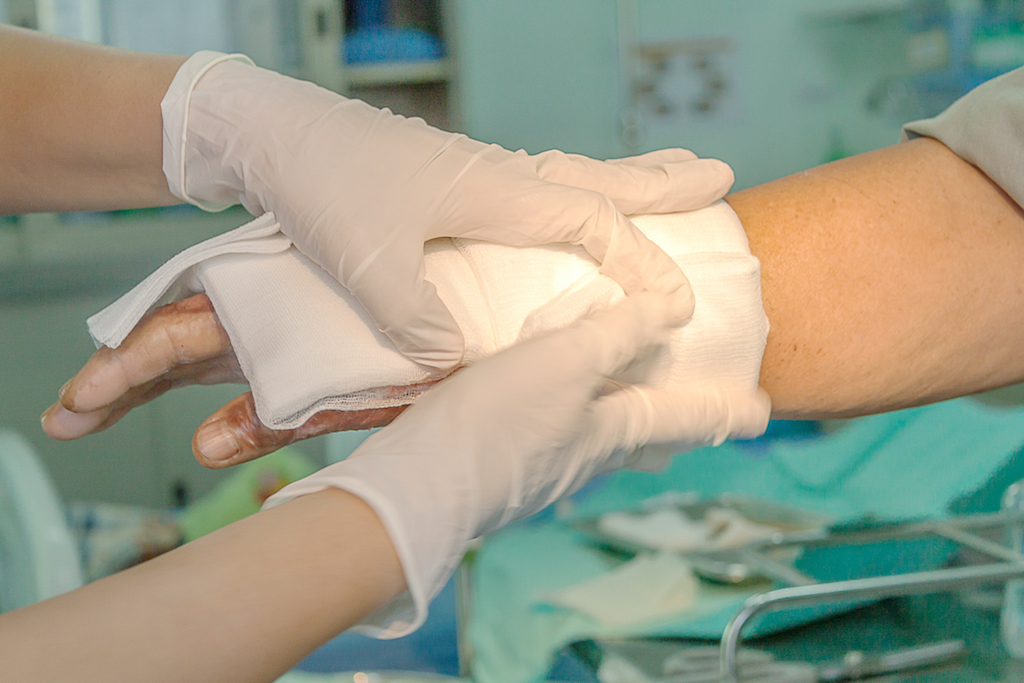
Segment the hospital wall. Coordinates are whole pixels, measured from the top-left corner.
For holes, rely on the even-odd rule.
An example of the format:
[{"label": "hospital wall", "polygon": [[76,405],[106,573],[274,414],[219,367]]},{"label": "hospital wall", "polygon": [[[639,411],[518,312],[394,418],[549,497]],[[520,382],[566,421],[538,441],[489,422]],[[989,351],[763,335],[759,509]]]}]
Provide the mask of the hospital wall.
[{"label": "hospital wall", "polygon": [[[839,148],[853,154],[896,143],[900,120],[873,98],[892,77],[906,73],[904,17],[899,2],[845,2],[837,0],[640,0],[636,3],[587,0],[523,0],[513,3],[456,0],[455,54],[459,64],[460,114],[465,131],[472,136],[533,152],[556,148],[602,157],[616,157],[663,147],[680,146],[728,161],[736,171],[737,187],[745,187],[818,165]],[[618,24],[623,5],[636,7],[636,41],[640,47],[682,44],[681,50],[711,40],[727,43],[720,55],[727,93],[718,106],[704,113],[682,111],[692,98],[670,116],[658,117],[646,112],[641,123],[646,133],[637,145],[623,141],[621,118],[630,109],[629,87],[622,73]],[[694,86],[685,74],[669,75],[679,90]]]},{"label": "hospital wall", "polygon": [[[519,0],[515,2],[448,0],[448,48],[454,65],[449,106],[453,126],[481,139],[535,152],[554,147],[601,157],[616,157],[668,146],[681,146],[728,161],[736,171],[738,188],[818,165],[832,154],[865,151],[895,142],[900,127],[896,116],[870,103],[873,92],[901,69],[905,41],[897,3],[818,0],[641,0],[635,4],[638,45],[718,45],[726,95],[702,114],[684,106],[665,116],[639,105],[641,137],[624,136],[621,121],[632,108],[620,58],[619,12],[635,3],[607,0]],[[41,434],[38,415],[54,400],[58,389],[93,351],[83,321],[179,247],[167,235],[202,236],[242,223],[241,212],[216,219],[185,213],[183,218],[200,226],[189,234],[149,216],[118,218],[118,231],[90,219],[63,220],[57,228],[45,221],[0,224],[0,425],[22,432],[39,451],[65,497],[156,505],[170,504],[174,485],[182,481],[198,496],[225,474],[203,470],[190,454],[191,432],[207,414],[244,390],[236,385],[179,390],[135,411],[114,429],[75,442],[57,443]],[[672,75],[678,82],[660,85],[669,93],[692,86],[685,73]],[[302,446],[315,461],[323,460],[322,442]],[[100,272],[84,287],[75,272]],[[31,282],[63,273],[41,289]],[[97,253],[106,251],[113,256],[97,262]]]}]

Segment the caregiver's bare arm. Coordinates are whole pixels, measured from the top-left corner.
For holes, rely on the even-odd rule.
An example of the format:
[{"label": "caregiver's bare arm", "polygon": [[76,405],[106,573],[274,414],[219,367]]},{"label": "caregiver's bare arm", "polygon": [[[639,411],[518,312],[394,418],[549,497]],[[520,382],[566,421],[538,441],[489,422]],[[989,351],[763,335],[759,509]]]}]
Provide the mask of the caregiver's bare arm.
[{"label": "caregiver's bare arm", "polygon": [[306,496],[238,522],[147,562],[50,600],[0,615],[0,656],[4,681],[98,683],[112,681],[254,683],[275,680],[317,646],[347,628],[405,590],[404,575],[394,549],[377,516],[360,499],[337,489]]},{"label": "caregiver's bare arm", "polygon": [[184,57],[138,53],[80,42],[0,24],[0,157],[0,214],[29,212],[132,208],[174,204],[180,201],[170,193],[162,169],[162,136],[161,99]]},{"label": "caregiver's bare arm", "polygon": [[830,418],[885,411],[968,394],[1024,380],[1024,216],[1018,206],[982,173],[933,140],[920,139],[817,168],[734,194],[727,198],[745,226],[753,253],[761,259],[764,305],[771,324],[760,381],[772,397],[774,416],[792,418]]}]

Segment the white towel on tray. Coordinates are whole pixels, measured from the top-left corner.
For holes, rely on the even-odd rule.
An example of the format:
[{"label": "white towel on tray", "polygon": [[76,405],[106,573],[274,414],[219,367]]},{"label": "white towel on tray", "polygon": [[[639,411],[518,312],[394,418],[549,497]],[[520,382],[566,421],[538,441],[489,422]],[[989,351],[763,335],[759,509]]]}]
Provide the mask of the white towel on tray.
[{"label": "white towel on tray", "polygon": [[[320,410],[353,410],[409,404],[425,389],[420,384],[438,376],[405,358],[373,323],[359,303],[331,275],[301,254],[280,231],[273,214],[266,214],[244,226],[196,245],[176,256],[117,301],[87,320],[95,343],[116,348],[149,309],[161,303],[205,290],[230,338],[244,374],[249,379],[260,421],[274,429],[296,428]],[[759,262],[750,254],[746,236],[734,212],[722,201],[700,211],[633,217],[634,223],[679,263],[693,287],[697,306],[692,320],[673,332],[669,348],[644,369],[650,384],[684,383],[713,379],[755,391],[769,324],[761,303]],[[461,328],[467,345],[463,362],[469,364],[536,333],[565,326],[587,314],[624,297],[621,287],[598,272],[598,263],[579,247],[561,245],[521,248],[463,239],[435,239],[425,246],[426,273]]]}]

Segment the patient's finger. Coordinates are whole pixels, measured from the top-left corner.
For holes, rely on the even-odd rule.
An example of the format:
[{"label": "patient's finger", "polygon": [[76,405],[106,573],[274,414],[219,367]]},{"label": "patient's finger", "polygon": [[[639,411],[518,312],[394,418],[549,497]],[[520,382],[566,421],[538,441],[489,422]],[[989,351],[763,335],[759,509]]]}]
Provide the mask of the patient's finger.
[{"label": "patient's finger", "polygon": [[193,452],[198,461],[206,467],[218,469],[255,459],[295,442],[331,432],[370,429],[388,424],[408,406],[403,406],[357,411],[323,411],[315,415],[300,427],[288,430],[273,430],[263,425],[257,417],[252,394],[246,393],[230,402],[212,415],[199,427],[193,438]]},{"label": "patient's finger", "polygon": [[77,412],[68,410],[59,402],[52,405],[41,417],[43,431],[52,438],[60,440],[70,440],[101,431],[113,425],[131,410],[153,400],[174,388],[198,384],[205,385],[238,381],[237,364],[220,357],[174,368],[162,376],[131,388],[113,401],[94,410]]},{"label": "patient's finger", "polygon": [[113,404],[139,387],[148,393],[151,383],[164,379],[175,381],[178,385],[232,381],[245,382],[234,356],[228,336],[220,324],[208,298],[202,294],[159,308],[147,315],[117,349],[100,348],[61,391],[60,402],[68,410],[77,413],[87,413]]}]

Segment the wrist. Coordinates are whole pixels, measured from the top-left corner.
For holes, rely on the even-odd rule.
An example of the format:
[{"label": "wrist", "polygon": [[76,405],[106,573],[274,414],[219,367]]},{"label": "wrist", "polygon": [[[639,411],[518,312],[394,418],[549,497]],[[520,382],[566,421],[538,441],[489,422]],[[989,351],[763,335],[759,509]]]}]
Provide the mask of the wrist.
[{"label": "wrist", "polygon": [[[296,499],[320,496],[332,490],[358,500],[375,515],[391,544],[401,570],[404,589],[363,619],[356,630],[368,635],[381,638],[398,638],[416,630],[425,622],[430,602],[440,589],[432,579],[438,576],[436,552],[451,545],[451,539],[436,524],[436,515],[427,514],[419,517],[411,514],[412,504],[395,503],[409,494],[419,502],[424,498],[413,482],[411,491],[407,490],[412,481],[408,476],[396,481],[385,482],[384,468],[358,461],[362,458],[350,456],[348,460],[327,467],[278,491],[265,502],[264,509],[271,508]],[[417,538],[430,540],[430,552],[424,553],[417,542]]]},{"label": "wrist", "polygon": [[465,443],[449,443],[447,462],[431,451],[431,445],[441,442],[437,434],[417,429],[414,434],[394,424],[373,435],[349,457],[285,487],[269,498],[264,506],[271,507],[295,498],[334,488],[359,498],[378,518],[393,546],[405,578],[405,591],[361,623],[365,634],[389,638],[402,636],[418,629],[425,621],[430,602],[441,590],[459,563],[471,539],[478,535],[483,525],[480,500],[487,483],[472,473],[480,471],[480,464],[470,462],[464,457],[469,449]]}]

